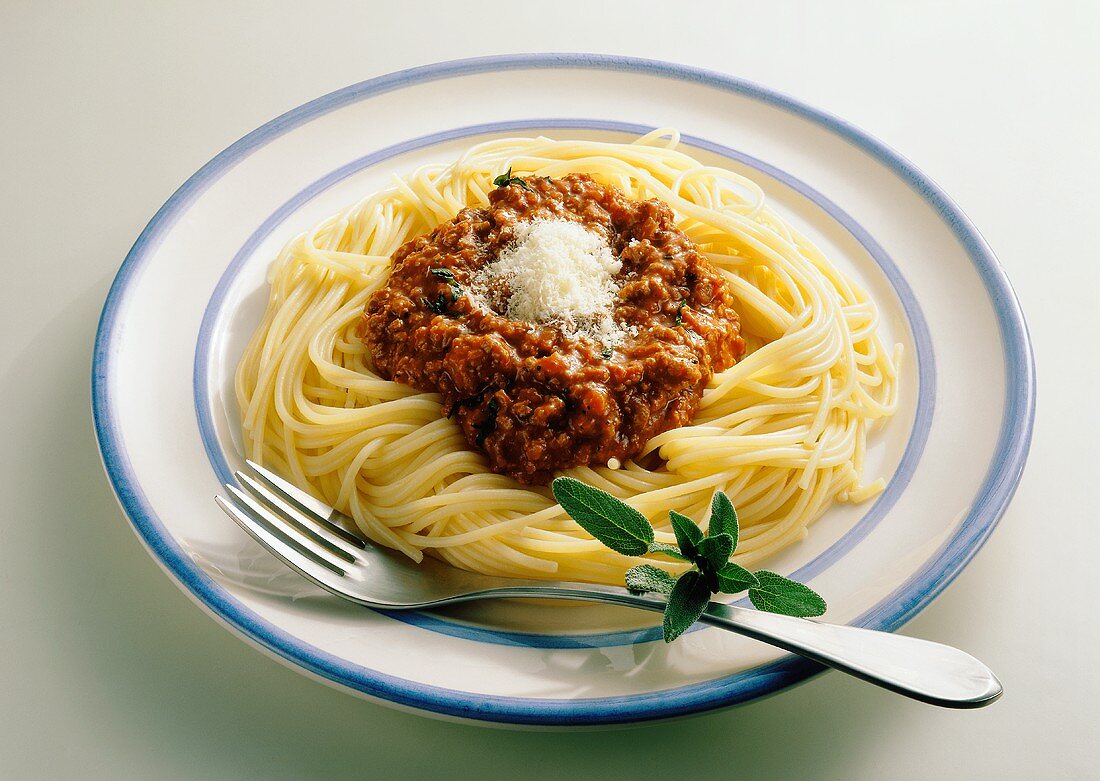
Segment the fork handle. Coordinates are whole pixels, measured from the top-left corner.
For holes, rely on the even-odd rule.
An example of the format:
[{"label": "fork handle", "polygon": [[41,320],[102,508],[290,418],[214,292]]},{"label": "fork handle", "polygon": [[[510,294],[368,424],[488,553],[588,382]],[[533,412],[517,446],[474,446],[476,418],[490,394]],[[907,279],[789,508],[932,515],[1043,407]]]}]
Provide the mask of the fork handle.
[{"label": "fork handle", "polygon": [[701,619],[714,625],[771,644],[906,696],[935,705],[956,708],[974,708],[989,704],[998,698],[1003,690],[999,680],[985,664],[961,650],[944,644],[897,634],[851,626],[825,623],[712,602]]},{"label": "fork handle", "polygon": [[[954,708],[973,708],[987,705],[998,698],[1003,690],[999,680],[989,668],[971,655],[947,645],[897,634],[844,625],[837,625],[711,602],[700,620],[715,626],[770,644],[911,698],[935,705]],[[570,599],[606,602],[655,611],[664,611],[665,600],[645,595],[634,595],[620,588],[590,584],[578,585],[539,584],[492,590],[482,596]]]}]

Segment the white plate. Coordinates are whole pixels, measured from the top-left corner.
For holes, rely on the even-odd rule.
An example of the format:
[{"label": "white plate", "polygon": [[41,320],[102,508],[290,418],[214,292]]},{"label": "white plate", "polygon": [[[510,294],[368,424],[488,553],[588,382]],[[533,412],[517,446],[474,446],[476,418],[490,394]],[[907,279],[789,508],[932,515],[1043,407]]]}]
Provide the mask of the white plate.
[{"label": "white plate", "polygon": [[741,703],[799,682],[820,667],[718,629],[699,628],[667,647],[652,628],[659,617],[613,608],[493,604],[442,613],[381,614],[317,593],[253,545],[210,501],[240,460],[230,382],[235,362],[264,305],[266,266],[288,238],[422,162],[448,160],[477,140],[505,134],[625,139],[658,126],[677,126],[693,154],[746,172],[761,184],[775,206],[819,242],[840,266],[864,282],[882,309],[886,338],[905,343],[901,411],[871,447],[867,474],[888,477],[887,491],[869,503],[832,508],[805,540],[770,562],[770,567],[806,579],[829,600],[828,620],[893,630],[912,617],[952,580],[988,536],[1015,489],[1027,453],[1033,420],[1034,373],[1026,329],[1013,292],[982,237],[947,196],[908,162],[876,140],[833,116],[743,80],[661,62],[590,55],[519,55],[442,63],[372,79],[312,101],[268,123],[222,152],[184,184],[151,220],[123,264],[105,305],[95,348],[92,404],[102,457],[120,501],[150,553],[195,600],[237,633],[286,663],[361,695],[437,715],[515,724],[566,725],[621,723],[664,718]]}]

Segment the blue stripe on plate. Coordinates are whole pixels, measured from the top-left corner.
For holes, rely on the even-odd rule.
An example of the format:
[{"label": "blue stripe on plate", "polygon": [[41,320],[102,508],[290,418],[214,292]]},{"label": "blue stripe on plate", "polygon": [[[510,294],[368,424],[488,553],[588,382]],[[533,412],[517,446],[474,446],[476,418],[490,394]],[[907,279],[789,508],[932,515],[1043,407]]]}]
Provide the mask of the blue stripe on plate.
[{"label": "blue stripe on plate", "polygon": [[[248,259],[279,225],[309,201],[353,174],[407,152],[474,135],[555,128],[613,131],[642,136],[655,128],[631,123],[584,119],[544,118],[481,124],[434,133],[379,150],[339,167],[303,188],[267,217],[238,250],[214,290],[201,322],[196,347],[193,381],[196,414],[203,443],[218,480],[227,484],[236,480],[215,429],[209,379],[216,351],[213,347],[225,298]],[[810,200],[848,231],[874,259],[893,286],[903,306],[912,333],[918,365],[918,401],[912,432],[897,468],[886,489],[876,500],[862,518],[833,545],[791,575],[804,583],[828,569],[867,536],[895,504],[908,485],[924,451],[934,411],[936,379],[932,341],[922,311],[908,283],[888,254],[854,219],[824,195],[787,172],[744,153],[699,137],[682,135],[683,143],[739,162],[778,181]],[[507,632],[456,621],[423,611],[385,612],[397,620],[451,636],[492,643],[547,648],[607,647],[659,640],[662,636],[660,627],[611,633],[559,634]],[[690,631],[706,629],[699,624]],[[735,604],[748,605],[746,598]]]},{"label": "blue stripe on plate", "polygon": [[167,221],[187,206],[226,169],[258,147],[289,130],[348,103],[407,86],[450,77],[490,71],[555,68],[624,71],[689,82],[743,95],[798,115],[835,133],[890,168],[935,208],[969,254],[991,298],[1000,329],[1006,372],[1005,411],[994,457],[970,510],[954,534],[918,573],[855,623],[892,630],[911,618],[953,580],[988,537],[1010,501],[1026,461],[1034,422],[1035,369],[1027,328],[1011,285],[986,242],[950,197],[898,153],[852,125],[828,113],[751,82],[715,72],[641,58],[583,54],[528,54],[475,58],[413,68],[352,85],[295,108],[255,130],[213,158],[172,195],[143,230],[122,265],[108,295],[97,332],[93,358],[92,409],[101,455],[114,489],[141,540],[165,568],[213,614],[262,647],[316,675],[365,694],[403,706],[461,718],[519,724],[562,725],[614,724],[666,718],[745,702],[804,680],[823,668],[796,657],[725,678],[665,691],[618,697],[556,700],[489,696],[429,686],[354,665],[307,644],[259,617],[205,575],[165,530],[136,481],[120,431],[114,403],[112,358],[128,289],[144,260],[164,237]]}]

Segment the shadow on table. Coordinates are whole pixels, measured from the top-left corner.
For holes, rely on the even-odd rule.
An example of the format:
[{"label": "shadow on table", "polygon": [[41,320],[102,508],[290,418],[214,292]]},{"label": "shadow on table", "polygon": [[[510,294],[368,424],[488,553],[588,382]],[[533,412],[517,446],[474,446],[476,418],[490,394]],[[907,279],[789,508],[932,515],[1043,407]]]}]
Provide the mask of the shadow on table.
[{"label": "shadow on table", "polygon": [[[619,730],[563,733],[502,731],[430,720],[368,703],[318,684],[268,659],[215,624],[173,586],[141,548],[114,499],[99,461],[89,412],[90,360],[94,332],[107,280],[81,295],[34,339],[2,382],[46,437],[26,453],[19,482],[33,486],[48,474],[51,488],[38,498],[38,515],[30,520],[26,591],[40,600],[41,614],[30,638],[72,691],[72,708],[104,730],[121,731],[162,758],[165,775],[215,778],[304,777],[428,778],[443,773],[452,778],[650,778],[673,773],[736,777],[759,773],[774,777],[795,762],[825,778],[844,777],[854,758],[873,750],[875,734],[900,728],[919,705],[832,673],[778,697],[736,709],[674,722]],[[951,625],[965,627],[964,617],[954,616]]]}]

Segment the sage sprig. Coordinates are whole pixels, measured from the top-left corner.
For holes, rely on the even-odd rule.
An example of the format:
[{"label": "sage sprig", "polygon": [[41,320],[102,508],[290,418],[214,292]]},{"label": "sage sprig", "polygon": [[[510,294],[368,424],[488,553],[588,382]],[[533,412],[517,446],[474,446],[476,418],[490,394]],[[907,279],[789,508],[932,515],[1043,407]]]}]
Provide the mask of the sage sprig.
[{"label": "sage sprig", "polygon": [[641,513],[610,494],[573,478],[559,477],[551,484],[554,496],[569,516],[597,540],[618,553],[629,556],[655,555],[691,563],[692,567],[677,577],[653,564],[641,564],[626,571],[625,584],[633,593],[657,593],[667,595],[663,624],[664,641],[672,642],[700,618],[714,593],[736,594],[747,590],[751,603],[759,610],[798,617],[822,616],[827,607],[825,601],[808,586],[767,570],[752,572],[729,560],[737,547],[739,535],[738,515],[728,496],[719,490],[712,498],[710,522],[706,533],[690,518],[675,511],[668,512],[677,546],[655,541],[653,527]]}]

